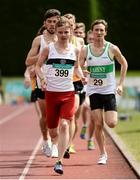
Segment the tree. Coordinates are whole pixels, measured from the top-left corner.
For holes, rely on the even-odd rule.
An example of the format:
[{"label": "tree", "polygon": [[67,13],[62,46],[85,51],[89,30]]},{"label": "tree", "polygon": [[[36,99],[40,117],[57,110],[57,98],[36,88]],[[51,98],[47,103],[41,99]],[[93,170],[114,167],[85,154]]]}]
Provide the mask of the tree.
[{"label": "tree", "polygon": [[89,12],[90,7],[89,0],[81,0],[77,1],[73,0],[60,0],[62,1],[54,0],[21,0],[23,1],[16,0],[12,1],[8,0],[1,0],[0,12],[1,14],[1,29],[0,27],[1,35],[0,52],[1,58],[0,63],[0,67],[4,76],[12,76],[23,75],[25,68],[25,59],[28,52],[30,48],[32,41],[43,22],[43,16],[46,10],[50,8],[56,8],[60,10],[62,14],[67,13],[72,13],[76,15],[78,21],[83,21],[89,29],[90,23],[90,10]]}]

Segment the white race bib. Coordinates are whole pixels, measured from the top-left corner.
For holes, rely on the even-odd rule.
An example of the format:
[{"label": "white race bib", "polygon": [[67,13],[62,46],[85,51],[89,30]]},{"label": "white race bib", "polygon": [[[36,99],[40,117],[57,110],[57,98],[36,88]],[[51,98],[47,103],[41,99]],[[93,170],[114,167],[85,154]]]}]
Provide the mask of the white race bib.
[{"label": "white race bib", "polygon": [[89,84],[92,85],[99,87],[103,87],[108,85],[107,80],[107,78],[102,78],[104,79],[100,78],[89,78]]}]

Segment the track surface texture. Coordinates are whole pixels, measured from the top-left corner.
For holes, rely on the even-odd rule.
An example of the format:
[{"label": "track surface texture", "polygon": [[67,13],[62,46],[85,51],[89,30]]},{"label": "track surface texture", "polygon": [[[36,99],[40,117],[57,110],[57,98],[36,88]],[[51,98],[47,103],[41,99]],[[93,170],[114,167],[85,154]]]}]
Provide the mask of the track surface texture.
[{"label": "track surface texture", "polygon": [[20,105],[1,105],[0,108],[0,179],[17,179],[21,180],[26,179],[39,179],[37,180],[46,179],[138,179],[134,172],[113,142],[110,137],[106,133],[106,144],[108,155],[108,161],[106,165],[98,165],[97,163],[99,156],[99,151],[96,141],[96,149],[92,151],[87,150],[87,141],[80,139],[79,134],[80,129],[81,131],[81,120],[78,121],[79,129],[74,142],[76,150],[76,154],[71,154],[70,160],[64,159],[63,163],[64,173],[63,175],[59,175],[55,173],[53,169],[56,159],[54,158],[48,158],[42,153],[41,148],[42,139],[39,127],[39,120],[33,104],[24,104]]}]

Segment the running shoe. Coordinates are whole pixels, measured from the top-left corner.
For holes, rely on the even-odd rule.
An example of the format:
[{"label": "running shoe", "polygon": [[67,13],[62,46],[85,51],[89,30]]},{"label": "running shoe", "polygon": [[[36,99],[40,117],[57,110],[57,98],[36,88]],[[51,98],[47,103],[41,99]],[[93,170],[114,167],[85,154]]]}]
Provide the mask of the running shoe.
[{"label": "running shoe", "polygon": [[89,140],[88,141],[88,150],[94,150],[95,149],[95,145],[93,140],[91,139]]},{"label": "running shoe", "polygon": [[46,146],[49,146],[51,149],[52,144],[51,139],[46,140],[48,141],[43,140],[42,147],[41,147],[43,154],[45,152]]},{"label": "running shoe", "polygon": [[52,147],[52,143],[51,139],[48,139],[47,142],[49,147]]},{"label": "running shoe", "polygon": [[63,169],[61,161],[60,161],[56,162],[56,163],[54,167],[54,171],[59,174],[63,174]]},{"label": "running shoe", "polygon": [[108,160],[107,154],[104,154],[100,155],[100,157],[98,163],[99,164],[105,165],[107,162],[107,158]]},{"label": "running shoe", "polygon": [[47,142],[48,143],[44,143],[42,147],[42,150],[44,154],[48,157],[50,157],[52,153],[52,151],[49,143]]},{"label": "running shoe", "polygon": [[69,150],[70,153],[72,154],[76,153],[76,151],[74,145],[75,144],[71,144]]},{"label": "running shoe", "polygon": [[70,157],[69,147],[65,152],[63,158],[67,159],[71,158]]},{"label": "running shoe", "polygon": [[52,147],[51,151],[52,149],[51,156],[53,158],[57,158],[58,156],[58,149],[56,144],[53,144]]},{"label": "running shoe", "polygon": [[81,130],[81,131],[80,135],[81,139],[86,139],[86,131],[87,127],[85,126],[83,126]]}]

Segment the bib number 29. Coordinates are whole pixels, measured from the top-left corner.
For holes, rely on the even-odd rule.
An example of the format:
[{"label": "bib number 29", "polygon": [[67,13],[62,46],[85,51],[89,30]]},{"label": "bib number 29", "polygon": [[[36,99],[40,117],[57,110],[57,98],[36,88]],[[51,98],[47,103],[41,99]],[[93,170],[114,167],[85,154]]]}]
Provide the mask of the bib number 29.
[{"label": "bib number 29", "polygon": [[103,80],[101,79],[94,79],[94,85],[97,86],[102,86],[103,84]]},{"label": "bib number 29", "polygon": [[68,77],[69,71],[68,70],[60,69],[62,70],[59,69],[54,70],[56,71],[55,76],[66,77]]}]

